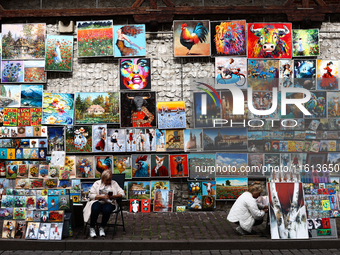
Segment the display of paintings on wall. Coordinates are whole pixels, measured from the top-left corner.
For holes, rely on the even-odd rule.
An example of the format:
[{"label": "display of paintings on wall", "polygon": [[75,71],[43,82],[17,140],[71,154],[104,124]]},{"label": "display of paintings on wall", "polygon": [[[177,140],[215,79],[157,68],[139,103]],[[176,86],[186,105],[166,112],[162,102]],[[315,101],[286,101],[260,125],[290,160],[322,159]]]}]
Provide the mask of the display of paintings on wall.
[{"label": "display of paintings on wall", "polygon": [[125,136],[125,129],[122,129],[108,128],[107,133],[107,151],[112,152],[124,152],[126,151]]},{"label": "display of paintings on wall", "polygon": [[[247,23],[248,35],[248,58],[269,58],[292,59],[292,23]],[[271,39],[276,35],[276,40]]]},{"label": "display of paintings on wall", "polygon": [[184,154],[171,154],[170,156],[169,154],[170,170],[170,177],[173,178],[178,178],[189,177],[189,168],[188,155]]},{"label": "display of paintings on wall", "polygon": [[21,85],[21,106],[24,107],[42,107],[43,91],[43,85]]},{"label": "display of paintings on wall", "polygon": [[24,83],[45,83],[47,79],[47,74],[45,71],[45,63],[44,61],[30,60],[25,60],[24,63]]},{"label": "display of paintings on wall", "polygon": [[247,151],[247,129],[242,127],[238,128],[223,128],[207,129],[203,129],[203,139],[204,151],[221,150],[227,151],[225,150],[233,151],[237,150],[242,151]]},{"label": "display of paintings on wall", "polygon": [[339,105],[340,92],[328,92],[327,95],[327,101],[328,117],[339,117],[340,115],[340,103]]},{"label": "display of paintings on wall", "polygon": [[252,87],[253,91],[260,90],[258,91],[268,90],[272,91],[272,88],[278,88],[279,82],[279,64],[280,64],[279,60],[248,60],[248,87]]},{"label": "display of paintings on wall", "polygon": [[155,191],[154,203],[153,210],[155,212],[172,212],[173,210],[173,198],[174,194],[173,190],[162,189],[158,189],[156,190]]},{"label": "display of paintings on wall", "polygon": [[[73,52],[73,36],[57,35],[47,35],[46,44],[45,66],[45,70],[47,71],[70,72],[72,72]],[[78,47],[78,52],[80,50]]]},{"label": "display of paintings on wall", "polygon": [[43,93],[43,119],[42,123],[44,124],[65,125],[69,125],[73,124],[74,110],[74,94],[51,93]]},{"label": "display of paintings on wall", "polygon": [[216,172],[215,163],[215,154],[198,154],[192,153],[188,155],[189,163],[189,178],[192,180],[214,180],[215,178],[215,170]]},{"label": "display of paintings on wall", "polygon": [[246,191],[248,190],[248,178],[244,177],[216,177],[216,199],[219,200],[236,199]]},{"label": "display of paintings on wall", "polygon": [[287,88],[294,87],[293,79],[294,77],[294,64],[293,60],[279,60],[279,87],[281,91],[282,89],[283,88]]},{"label": "display of paintings on wall", "polygon": [[151,198],[150,193],[150,181],[129,181],[128,184],[128,199],[149,199]]},{"label": "display of paintings on wall", "polygon": [[169,168],[170,170],[169,161],[169,155],[162,155],[156,154],[158,155],[151,155],[151,173],[150,177],[169,177]]},{"label": "display of paintings on wall", "polygon": [[211,95],[209,95],[204,92],[195,92],[193,93],[194,101],[194,124],[195,128],[204,127],[213,127],[213,119],[221,119],[221,110],[222,102],[220,98],[220,94],[219,92],[215,93],[211,93]]},{"label": "display of paintings on wall", "polygon": [[157,109],[158,107],[158,128],[163,129],[167,129],[186,128],[185,104],[185,102],[183,101],[167,101],[165,102],[158,102]]},{"label": "display of paintings on wall", "polygon": [[246,20],[237,20],[231,21],[210,21],[211,37],[211,56],[246,56],[247,41],[246,36]]},{"label": "display of paintings on wall", "polygon": [[166,151],[183,151],[184,149],[184,131],[182,130],[166,130]]},{"label": "display of paintings on wall", "polygon": [[1,89],[0,104],[2,107],[20,107],[21,105],[21,86],[15,85],[0,85]]},{"label": "display of paintings on wall", "polygon": [[121,108],[121,127],[156,127],[156,92],[121,92],[121,98],[120,102],[122,107]]},{"label": "display of paintings on wall", "polygon": [[92,128],[92,151],[95,152],[102,152],[107,151],[107,140],[106,142],[107,134],[107,125],[93,125]]},{"label": "display of paintings on wall", "polygon": [[293,57],[307,57],[318,56],[320,55],[319,42],[319,29],[293,29]]},{"label": "display of paintings on wall", "polygon": [[308,90],[315,90],[316,88],[316,60],[294,60],[294,87],[300,88],[304,88]]},{"label": "display of paintings on wall", "polygon": [[113,20],[104,20],[102,21],[87,21],[77,22],[76,27],[77,25],[78,56],[79,57],[94,57],[109,56],[113,56]]},{"label": "display of paintings on wall", "polygon": [[[247,175],[246,167],[248,166],[247,161],[247,154],[241,153],[226,153],[220,152],[222,153],[216,153],[216,176],[236,175],[245,176]],[[251,155],[253,154],[248,154]]]},{"label": "display of paintings on wall", "polygon": [[114,25],[114,57],[125,57],[129,56],[131,57],[142,56],[146,56],[146,49],[145,28],[145,24],[135,24],[131,25]]},{"label": "display of paintings on wall", "polygon": [[195,20],[178,20],[173,22],[174,32],[173,36],[174,40],[174,57],[195,57],[210,56],[210,22],[207,20],[203,20],[199,21]]},{"label": "display of paintings on wall", "polygon": [[8,60],[12,59],[16,60],[21,59],[44,59],[45,53],[45,44],[46,24],[42,23],[28,23],[24,24],[2,24],[2,60]]},{"label": "display of paintings on wall", "polygon": [[92,126],[67,126],[65,130],[66,140],[66,152],[92,152],[92,143],[93,145],[92,138]]},{"label": "display of paintings on wall", "polygon": [[317,59],[316,62],[317,86],[317,90],[338,90],[339,76],[339,62],[336,60],[325,60]]},{"label": "display of paintings on wall", "polygon": [[119,60],[120,88],[122,90],[151,90],[151,69],[150,58],[122,58]]},{"label": "display of paintings on wall", "polygon": [[94,178],[94,169],[93,156],[77,156],[76,159],[76,177],[79,178]]},{"label": "display of paintings on wall", "polygon": [[236,86],[241,89],[247,89],[247,58],[229,57],[215,57],[215,70],[216,84],[215,89],[224,89],[226,84],[231,84]]},{"label": "display of paintings on wall", "polygon": [[150,177],[151,169],[151,155],[142,154],[144,155],[137,154],[133,154],[135,155],[132,155],[132,177],[135,178],[139,178]]},{"label": "display of paintings on wall", "polygon": [[169,181],[163,180],[155,180],[150,182],[151,192],[151,203],[154,203],[154,201],[156,190],[160,189],[163,190],[168,190],[170,189],[170,185]]},{"label": "display of paintings on wall", "polygon": [[75,124],[95,124],[106,123],[119,124],[119,93],[109,92],[101,92],[81,93],[77,92],[75,95]]},{"label": "display of paintings on wall", "polygon": [[95,156],[94,158],[94,162],[95,178],[100,178],[102,173],[106,170],[110,170],[111,173],[113,170],[113,156],[106,155],[108,156]]},{"label": "display of paintings on wall", "polygon": [[132,166],[131,168],[132,160],[131,155],[125,155],[121,156],[114,156],[113,159],[114,163],[113,170],[113,174],[125,174],[125,179],[131,179],[132,177]]},{"label": "display of paintings on wall", "polygon": [[202,151],[203,149],[203,139],[202,141],[203,134],[203,130],[201,129],[185,129],[184,132],[184,143],[185,147],[184,148],[186,152],[195,151]]},{"label": "display of paintings on wall", "polygon": [[304,196],[302,187],[302,183],[268,183],[268,191],[270,206],[269,206],[271,229],[271,239],[304,239],[308,238],[308,232],[306,219],[302,221],[297,219],[296,215],[300,215],[299,218],[307,219],[305,203],[304,202]]}]

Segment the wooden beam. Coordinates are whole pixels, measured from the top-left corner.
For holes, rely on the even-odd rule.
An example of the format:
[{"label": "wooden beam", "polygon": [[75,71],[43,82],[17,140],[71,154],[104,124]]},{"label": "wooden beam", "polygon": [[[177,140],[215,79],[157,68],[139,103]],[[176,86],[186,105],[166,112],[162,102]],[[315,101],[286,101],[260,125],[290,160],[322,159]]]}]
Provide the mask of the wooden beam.
[{"label": "wooden beam", "polygon": [[157,9],[157,0],[150,0],[150,8],[153,9]]},{"label": "wooden beam", "polygon": [[141,6],[145,0],[136,0],[132,6],[132,8],[137,8]]},{"label": "wooden beam", "polygon": [[302,0],[302,7],[305,8],[309,8],[309,0]]},{"label": "wooden beam", "polygon": [[314,3],[315,1],[318,5],[322,6],[326,6],[326,3],[322,0],[314,0]]},{"label": "wooden beam", "polygon": [[284,3],[284,7],[287,7],[292,6],[295,0],[287,0],[285,4]]},{"label": "wooden beam", "polygon": [[168,7],[175,7],[175,6],[171,0],[162,0],[164,4]]}]

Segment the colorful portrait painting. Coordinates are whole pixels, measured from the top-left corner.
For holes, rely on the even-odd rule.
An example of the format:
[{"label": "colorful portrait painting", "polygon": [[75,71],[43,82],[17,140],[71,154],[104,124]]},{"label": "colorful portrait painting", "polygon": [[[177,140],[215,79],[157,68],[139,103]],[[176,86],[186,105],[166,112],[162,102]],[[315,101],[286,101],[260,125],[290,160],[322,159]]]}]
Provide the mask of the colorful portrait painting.
[{"label": "colorful portrait painting", "polygon": [[43,93],[43,119],[42,124],[68,125],[73,125],[74,107],[74,94],[49,93]]},{"label": "colorful portrait painting", "polygon": [[106,123],[119,124],[119,93],[109,92],[96,92],[84,93],[77,92],[75,95],[75,124],[95,124]]},{"label": "colorful portrait painting", "polygon": [[208,20],[196,21],[190,20],[185,21],[174,21],[173,25],[174,29],[174,57],[185,57],[210,56],[210,29],[209,25],[210,25]]},{"label": "colorful portrait painting", "polygon": [[146,90],[151,89],[151,71],[150,58],[122,58],[119,60],[120,68],[119,66],[120,74],[120,90]]},{"label": "colorful portrait painting", "polygon": [[66,135],[66,152],[92,152],[92,126],[67,126],[65,131]]},{"label": "colorful portrait painting", "polygon": [[241,89],[247,89],[247,58],[227,57],[215,57],[215,70],[216,84],[215,89],[223,89],[225,84],[232,84],[236,86]]},{"label": "colorful portrait painting", "polygon": [[24,82],[24,61],[2,61],[1,64],[2,77],[1,82],[4,83],[20,83]]},{"label": "colorful portrait painting", "polygon": [[2,24],[2,59],[5,60],[16,59],[14,60],[23,59],[44,59],[45,55],[45,44],[46,24],[42,23],[28,23],[24,24]]},{"label": "colorful portrait painting", "polygon": [[[252,93],[252,101],[249,102],[250,105],[251,103],[256,110],[260,110],[262,111],[272,109],[273,103],[273,93],[271,92],[264,92],[257,91]],[[249,111],[249,118],[253,119],[254,118],[264,118],[266,119],[271,118],[275,118],[277,115],[277,111],[275,110],[274,112],[268,115],[256,115]]]},{"label": "colorful portrait painting", "polygon": [[340,92],[328,92],[327,95],[328,96],[327,101],[328,117],[340,117],[340,105],[339,100],[340,96]]},{"label": "colorful portrait painting", "polygon": [[93,145],[92,151],[95,152],[102,152],[107,151],[107,140],[106,142],[107,134],[107,125],[93,125],[92,127]]},{"label": "colorful portrait painting", "polygon": [[42,107],[43,89],[43,85],[21,85],[21,106],[26,107]]},{"label": "colorful portrait painting", "polygon": [[113,20],[105,20],[103,21],[87,21],[77,22],[78,50],[78,57],[94,57],[109,56],[113,56]]},{"label": "colorful portrait painting", "polygon": [[236,199],[246,191],[248,190],[248,178],[244,177],[217,177],[216,180],[216,199],[219,200]]},{"label": "colorful portrait painting", "polygon": [[24,62],[24,83],[45,83],[47,78],[47,74],[45,71],[45,61],[38,61],[34,60],[34,61],[27,60],[25,61]]},{"label": "colorful portrait painting", "polygon": [[158,102],[158,128],[162,129],[181,128],[186,128],[185,107],[185,102],[183,101],[168,101],[166,102]]},{"label": "colorful portrait painting", "polygon": [[151,177],[169,177],[169,155],[161,155],[157,154],[159,155],[151,155]]},{"label": "colorful portrait painting", "polygon": [[234,21],[214,21],[210,22],[211,34],[211,56],[246,56],[246,49],[247,45],[246,36],[246,20],[236,20]]},{"label": "colorful portrait painting", "polygon": [[303,57],[318,56],[320,55],[319,42],[319,29],[294,29],[293,32],[293,57]]},{"label": "colorful portrait painting", "polygon": [[316,60],[294,60],[294,87],[300,88],[304,88],[310,90],[314,90],[316,87]]},{"label": "colorful portrait painting", "polygon": [[129,57],[141,56],[145,56],[146,54],[145,26],[144,24],[138,24],[134,25],[114,25],[114,57],[124,57],[131,56]]},{"label": "colorful portrait painting", "polygon": [[275,87],[278,88],[279,82],[279,60],[248,60],[248,87],[252,87],[254,91],[255,90],[271,90]]},{"label": "colorful portrait painting", "polygon": [[291,59],[292,55],[292,23],[248,23],[248,58],[270,58]]},{"label": "colorful portrait painting", "polygon": [[170,177],[175,178],[179,178],[188,177],[189,175],[189,168],[188,155],[184,154],[177,155],[175,154],[171,154],[173,155],[169,155],[170,163]]},{"label": "colorful portrait painting", "polygon": [[156,92],[121,92],[121,127],[156,127]]},{"label": "colorful portrait painting", "polygon": [[339,62],[336,60],[324,60],[318,59],[316,63],[317,63],[317,90],[338,90],[339,70]]},{"label": "colorful portrait painting", "polygon": [[0,93],[0,105],[3,107],[20,107],[21,103],[21,86],[19,85],[0,85],[1,90]]},{"label": "colorful portrait painting", "polygon": [[306,239],[308,238],[306,207],[305,207],[302,183],[268,183],[269,206],[271,229],[271,239]]},{"label": "colorful portrait painting", "polygon": [[46,45],[45,68],[46,72],[47,71],[72,72],[73,46],[73,36],[55,35],[47,35]]}]

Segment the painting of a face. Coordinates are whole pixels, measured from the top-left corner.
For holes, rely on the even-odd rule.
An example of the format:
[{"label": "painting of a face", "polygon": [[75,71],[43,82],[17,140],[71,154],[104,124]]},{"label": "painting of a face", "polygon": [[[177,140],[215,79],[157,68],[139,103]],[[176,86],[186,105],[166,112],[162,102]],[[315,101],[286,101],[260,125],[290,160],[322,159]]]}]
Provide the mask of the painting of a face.
[{"label": "painting of a face", "polygon": [[253,99],[254,107],[259,110],[266,110],[271,108],[272,102],[272,94],[268,92],[257,92],[253,93]]},{"label": "painting of a face", "polygon": [[151,74],[150,65],[150,59],[146,58],[145,59],[139,58],[131,58],[127,59],[120,59],[120,82],[121,80],[120,87],[122,89],[137,90],[146,89],[151,89],[151,81],[150,72]]}]

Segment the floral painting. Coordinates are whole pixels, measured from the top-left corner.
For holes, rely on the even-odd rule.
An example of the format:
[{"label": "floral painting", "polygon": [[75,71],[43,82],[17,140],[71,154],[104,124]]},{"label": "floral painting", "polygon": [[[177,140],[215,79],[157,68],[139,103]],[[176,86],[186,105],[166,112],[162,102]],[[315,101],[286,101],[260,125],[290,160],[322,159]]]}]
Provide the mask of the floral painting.
[{"label": "floral painting", "polygon": [[114,57],[137,56],[145,56],[146,54],[145,26],[144,24],[140,24],[136,25],[118,25],[114,26]]},{"label": "floral painting", "polygon": [[79,178],[94,178],[94,171],[93,156],[77,156],[76,159],[76,177]]},{"label": "floral painting", "polygon": [[89,21],[77,22],[78,47],[78,57],[88,57],[109,56],[113,56],[113,20],[105,20],[103,21]]},{"label": "floral painting", "polygon": [[46,45],[45,68],[46,71],[55,71],[72,72],[73,45],[73,36],[50,35],[47,35]]},{"label": "floral painting", "polygon": [[2,61],[1,68],[2,73],[2,77],[1,81],[4,83],[15,83],[24,82],[24,62],[22,61]]},{"label": "floral painting", "polygon": [[110,123],[119,124],[119,93],[107,92],[99,92],[97,93],[75,93],[75,124],[89,124]]},{"label": "floral painting", "polygon": [[24,82],[27,83],[42,83],[46,82],[47,76],[46,72],[45,71],[45,62],[43,61],[34,61],[26,60],[28,61],[24,61]]},{"label": "floral painting", "polygon": [[216,199],[221,200],[232,199],[236,199],[246,191],[247,191],[248,187],[248,179],[244,177],[232,177],[228,178],[222,177],[217,177],[216,180],[216,193],[217,191]]},{"label": "floral painting", "polygon": [[45,44],[46,24],[42,23],[28,23],[24,24],[2,24],[2,60],[16,59],[14,60],[23,59],[44,59],[45,53]]},{"label": "floral painting", "polygon": [[73,123],[74,100],[74,94],[49,93],[43,93],[43,124],[67,125],[72,125]]}]

